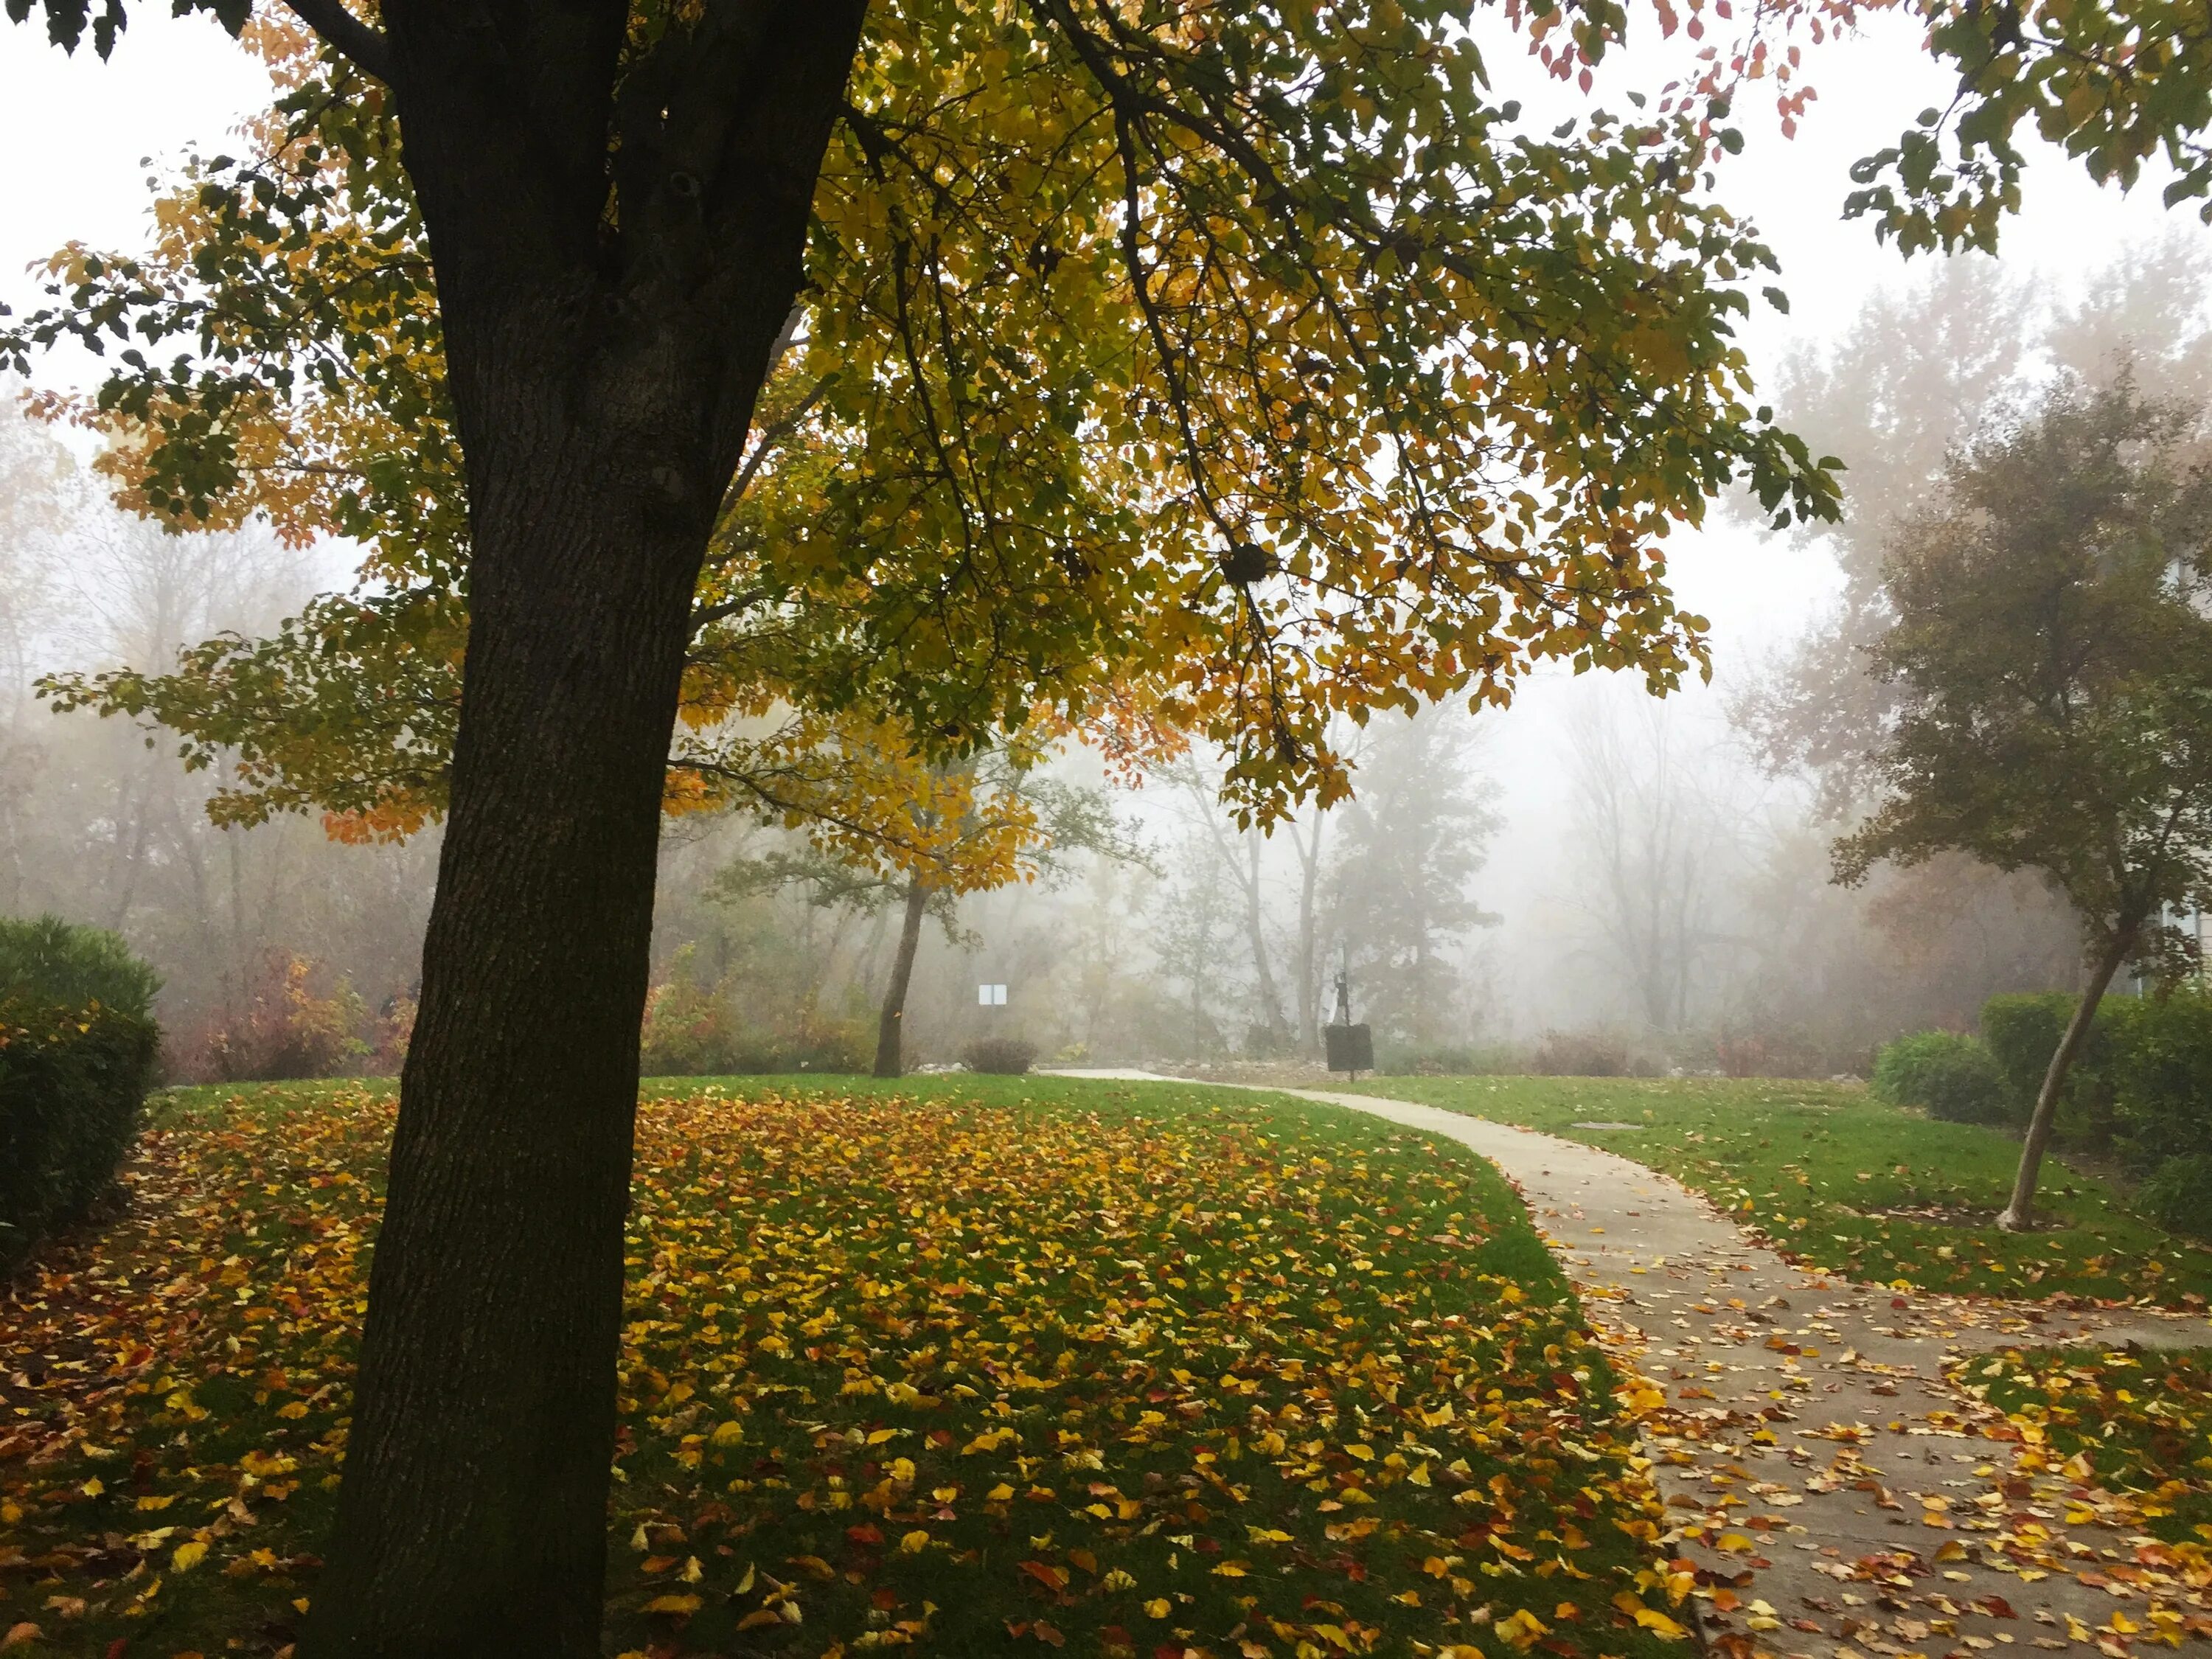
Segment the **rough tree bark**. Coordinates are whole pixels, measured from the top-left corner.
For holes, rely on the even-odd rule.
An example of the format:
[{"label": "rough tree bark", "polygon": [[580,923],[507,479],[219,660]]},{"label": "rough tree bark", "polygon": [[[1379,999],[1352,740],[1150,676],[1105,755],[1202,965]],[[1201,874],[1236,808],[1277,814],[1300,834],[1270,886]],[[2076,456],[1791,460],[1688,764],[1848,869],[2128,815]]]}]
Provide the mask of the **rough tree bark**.
[{"label": "rough tree bark", "polygon": [[628,1195],[662,781],[696,577],[721,495],[738,463],[756,397],[799,283],[811,189],[855,52],[864,0],[716,5],[616,96],[627,7],[604,2],[544,9],[386,0],[386,61],[439,282],[450,386],[469,472],[471,631],[445,839],[371,1290],[335,1540],[302,1650],[323,1659],[581,1659],[599,1654]]},{"label": "rough tree bark", "polygon": [[879,1079],[898,1078],[903,1072],[902,1041],[903,1014],[928,899],[928,890],[919,879],[910,882],[905,894],[901,933],[880,1012],[878,1040],[872,1075]]},{"label": "rough tree bark", "polygon": [[2050,1063],[2027,1128],[2010,1199],[1996,1224],[2004,1231],[2024,1231],[2033,1227],[2033,1212],[2041,1164],[2052,1133],[2057,1107],[2068,1074],[2087,1036],[2104,994],[2134,946],[2139,924],[2121,925],[2095,966]]}]

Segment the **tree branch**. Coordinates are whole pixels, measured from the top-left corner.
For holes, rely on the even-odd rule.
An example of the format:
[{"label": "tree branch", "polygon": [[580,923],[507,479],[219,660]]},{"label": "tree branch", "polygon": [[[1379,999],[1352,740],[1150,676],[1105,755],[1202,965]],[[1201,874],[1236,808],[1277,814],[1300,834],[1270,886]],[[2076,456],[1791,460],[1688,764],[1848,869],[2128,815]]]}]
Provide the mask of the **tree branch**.
[{"label": "tree branch", "polygon": [[359,19],[339,0],[284,0],[289,8],[326,44],[366,73],[389,84],[392,78],[390,46],[386,37]]}]

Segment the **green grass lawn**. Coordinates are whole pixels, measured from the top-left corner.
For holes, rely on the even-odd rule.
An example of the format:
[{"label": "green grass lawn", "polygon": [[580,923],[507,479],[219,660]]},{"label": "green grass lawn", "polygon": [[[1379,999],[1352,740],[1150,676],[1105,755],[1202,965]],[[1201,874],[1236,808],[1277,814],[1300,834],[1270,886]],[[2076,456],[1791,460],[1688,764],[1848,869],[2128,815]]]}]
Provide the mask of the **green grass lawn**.
[{"label": "green grass lawn", "polygon": [[2011,1350],[1968,1362],[1957,1372],[1960,1381],[2012,1415],[2031,1438],[2027,1450],[2048,1467],[2081,1455],[2101,1486],[2134,1493],[2147,1531],[2171,1542],[2212,1543],[2212,1349],[2166,1352],[2089,1349]]},{"label": "green grass lawn", "polygon": [[[656,1081],[641,1119],[611,1541],[609,1654],[834,1656],[895,1645],[933,1652],[1237,1656],[1637,1654],[1673,1635],[1655,1500],[1634,1454],[1633,1413],[1656,1401],[1608,1369],[1565,1280],[1496,1172],[1455,1145],[1294,1100],[1187,1085],[951,1077],[890,1086],[825,1079]],[[25,1655],[282,1654],[311,1606],[346,1423],[355,1338],[392,1107],[389,1086],[329,1084],[173,1091],[160,1101],[119,1221],[55,1249],[0,1302],[0,1627]]]},{"label": "green grass lawn", "polygon": [[[2051,1227],[2028,1235],[2004,1235],[1993,1224],[2009,1192],[2018,1143],[1995,1130],[1936,1121],[1877,1103],[1856,1085],[1769,1079],[1613,1079],[1515,1077],[1438,1078],[1392,1077],[1361,1080],[1358,1091],[1423,1102],[1606,1147],[1673,1176],[1808,1264],[1860,1279],[1954,1292],[2023,1297],[2068,1294],[2108,1299],[2147,1297],[2166,1305],[2198,1305],[2212,1291],[2212,1249],[2167,1234],[2130,1211],[2107,1183],[2047,1160],[2039,1210]],[[1593,1121],[1634,1124],[1630,1129],[1577,1128]]]}]

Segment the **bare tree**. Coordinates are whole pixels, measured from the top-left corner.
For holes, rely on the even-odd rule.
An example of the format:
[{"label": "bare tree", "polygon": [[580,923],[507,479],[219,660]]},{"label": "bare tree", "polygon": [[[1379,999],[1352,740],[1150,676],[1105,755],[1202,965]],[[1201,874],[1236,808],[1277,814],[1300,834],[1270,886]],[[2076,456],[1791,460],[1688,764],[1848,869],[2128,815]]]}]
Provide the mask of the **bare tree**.
[{"label": "bare tree", "polygon": [[1641,1018],[1656,1032],[1679,1033],[1689,1021],[1699,968],[1717,949],[1740,942],[1723,915],[1720,885],[1737,836],[1684,753],[1668,712],[1640,697],[1626,714],[1609,698],[1589,702],[1571,725],[1571,828],[1583,872],[1575,903],[1595,925],[1607,952],[1625,975]]},{"label": "bare tree", "polygon": [[1267,937],[1267,902],[1265,862],[1267,838],[1255,828],[1239,829],[1231,820],[1220,800],[1222,781],[1219,769],[1189,757],[1164,769],[1185,798],[1184,818],[1195,829],[1194,841],[1210,854],[1211,867],[1236,890],[1243,945],[1250,959],[1255,1025],[1270,1051],[1287,1047],[1291,1035]]}]

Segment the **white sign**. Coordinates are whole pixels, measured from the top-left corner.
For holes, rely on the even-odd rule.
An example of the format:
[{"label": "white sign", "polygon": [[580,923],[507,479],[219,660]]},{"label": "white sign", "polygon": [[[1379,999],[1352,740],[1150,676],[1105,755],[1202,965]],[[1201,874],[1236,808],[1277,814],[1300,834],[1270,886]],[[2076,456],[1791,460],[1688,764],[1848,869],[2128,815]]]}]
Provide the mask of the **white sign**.
[{"label": "white sign", "polygon": [[1002,1006],[1007,1004],[1007,987],[1002,983],[994,984],[984,983],[978,986],[978,1006]]}]

